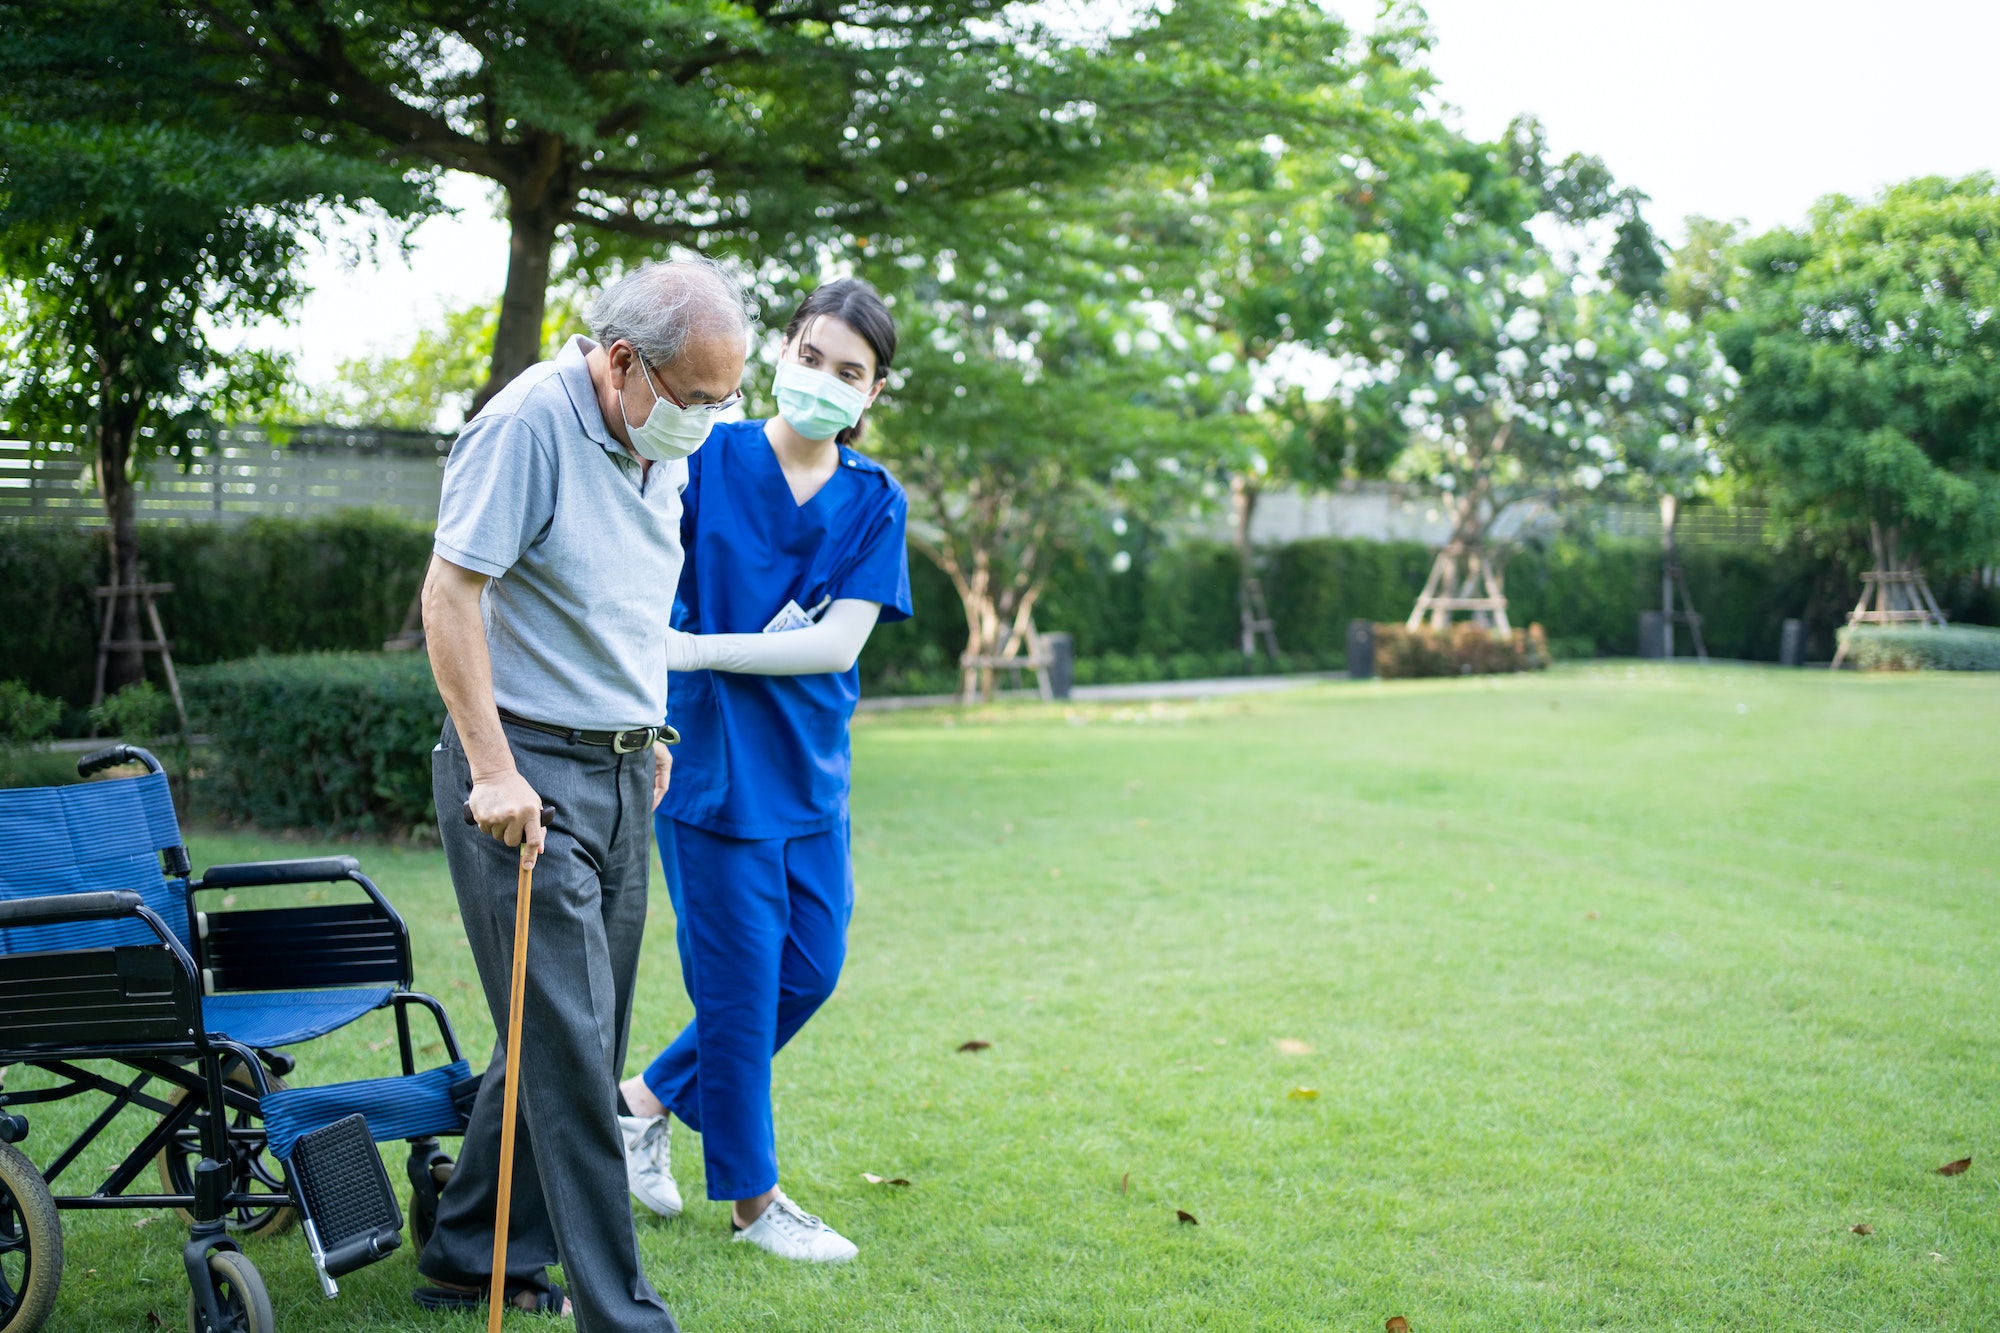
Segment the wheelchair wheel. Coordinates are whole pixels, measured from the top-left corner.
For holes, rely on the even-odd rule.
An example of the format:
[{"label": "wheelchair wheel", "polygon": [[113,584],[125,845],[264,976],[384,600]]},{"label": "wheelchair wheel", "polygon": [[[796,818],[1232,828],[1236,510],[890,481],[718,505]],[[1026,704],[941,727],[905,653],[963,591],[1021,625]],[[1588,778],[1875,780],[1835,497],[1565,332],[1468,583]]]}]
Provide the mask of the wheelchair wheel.
[{"label": "wheelchair wheel", "polygon": [[247,1257],[236,1251],[216,1251],[208,1257],[209,1276],[224,1322],[220,1327],[212,1326],[204,1316],[193,1294],[189,1298],[189,1333],[274,1333],[274,1320],[270,1299],[260,1275]]},{"label": "wheelchair wheel", "polygon": [[[238,1110],[230,1112],[230,1180],[232,1192],[248,1192],[254,1188],[282,1194],[289,1192],[281,1169],[269,1156],[260,1140],[252,1141],[247,1133],[257,1122],[251,1112]],[[201,1126],[205,1113],[183,1128],[158,1156],[157,1165],[164,1192],[184,1194],[192,1192],[192,1167],[201,1159]],[[229,1234],[237,1239],[281,1234],[297,1223],[296,1209],[284,1206],[256,1208],[241,1206],[229,1210],[223,1218]],[[227,1076],[227,1082],[248,1092],[256,1086],[249,1072],[238,1065]],[[178,1087],[166,1099],[177,1106],[193,1093]],[[277,1075],[266,1072],[266,1081],[272,1092],[287,1086]],[[183,1222],[192,1222],[192,1215],[184,1209],[174,1210]]]},{"label": "wheelchair wheel", "polygon": [[34,1333],[41,1328],[54,1308],[63,1262],[62,1234],[54,1202],[36,1166],[13,1146],[0,1144],[0,1333]]},{"label": "wheelchair wheel", "polygon": [[411,1228],[414,1252],[420,1256],[435,1229],[439,1197],[452,1176],[456,1165],[433,1139],[413,1146],[406,1163],[406,1173],[412,1185],[406,1212]]}]

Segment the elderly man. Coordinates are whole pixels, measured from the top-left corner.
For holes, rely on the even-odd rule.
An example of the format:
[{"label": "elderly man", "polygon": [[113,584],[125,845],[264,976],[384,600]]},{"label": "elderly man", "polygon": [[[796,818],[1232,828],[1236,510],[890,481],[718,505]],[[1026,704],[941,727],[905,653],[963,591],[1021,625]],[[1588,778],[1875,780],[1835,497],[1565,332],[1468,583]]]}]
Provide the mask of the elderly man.
[{"label": "elderly man", "polygon": [[[570,1310],[545,1268],[560,1259],[585,1333],[667,1333],[678,1326],[640,1269],[614,1094],[625,1056],[633,985],[647,909],[650,813],[667,788],[669,757],[661,740],[670,611],[682,561],[679,532],[686,463],[720,410],[738,400],[748,332],[739,290],[717,266],[699,261],[647,266],[608,289],[586,314],[596,342],[580,337],[512,382],[463,428],[448,461],[423,609],[431,661],[449,716],[433,758],[437,818],[469,944],[497,1029],[506,1031],[518,849],[539,860],[533,886],[507,1291],[491,1295],[528,1310]],[[503,1053],[497,1045],[418,1271],[431,1283],[414,1294],[428,1308],[472,1308],[488,1297],[502,1109]],[[558,811],[549,829],[538,818],[544,803]]]}]

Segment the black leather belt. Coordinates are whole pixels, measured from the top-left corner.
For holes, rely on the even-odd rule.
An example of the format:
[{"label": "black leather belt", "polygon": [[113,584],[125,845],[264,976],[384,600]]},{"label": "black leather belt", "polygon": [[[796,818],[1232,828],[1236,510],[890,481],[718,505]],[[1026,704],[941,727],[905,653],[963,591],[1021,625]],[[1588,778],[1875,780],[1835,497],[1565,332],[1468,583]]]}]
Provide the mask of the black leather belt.
[{"label": "black leather belt", "polygon": [[677,744],[681,738],[675,729],[665,725],[641,727],[617,731],[582,730],[529,719],[502,708],[497,710],[502,721],[565,739],[574,744],[608,747],[616,754],[627,754],[648,748],[658,740],[671,745]]}]

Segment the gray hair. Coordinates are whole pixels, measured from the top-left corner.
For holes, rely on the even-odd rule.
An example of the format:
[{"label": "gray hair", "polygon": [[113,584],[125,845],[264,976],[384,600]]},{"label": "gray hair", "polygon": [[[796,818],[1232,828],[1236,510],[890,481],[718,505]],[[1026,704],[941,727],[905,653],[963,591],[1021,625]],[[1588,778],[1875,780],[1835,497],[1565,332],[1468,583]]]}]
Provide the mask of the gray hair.
[{"label": "gray hair", "polygon": [[725,267],[708,257],[697,256],[644,265],[605,288],[590,304],[583,315],[597,344],[607,348],[621,339],[631,344],[655,368],[673,362],[695,334],[739,337],[747,343],[748,323],[740,287]]}]

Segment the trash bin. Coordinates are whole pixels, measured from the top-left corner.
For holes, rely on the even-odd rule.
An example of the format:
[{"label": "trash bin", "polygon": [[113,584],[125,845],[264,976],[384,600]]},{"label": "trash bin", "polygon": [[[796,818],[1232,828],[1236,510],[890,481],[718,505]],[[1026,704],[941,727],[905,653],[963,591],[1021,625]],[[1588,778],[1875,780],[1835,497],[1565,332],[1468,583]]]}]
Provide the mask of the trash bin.
[{"label": "trash bin", "polygon": [[1355,619],[1348,622],[1346,633],[1346,650],[1347,672],[1350,679],[1369,679],[1375,677],[1375,628],[1372,621]]},{"label": "trash bin", "polygon": [[1780,653],[1780,665],[1800,668],[1804,662],[1805,640],[1805,627],[1802,619],[1788,618],[1782,622]]},{"label": "trash bin", "polygon": [[1073,636],[1065,632],[1051,632],[1040,635],[1049,659],[1048,672],[1052,697],[1058,700],[1068,700],[1072,694],[1074,670]]},{"label": "trash bin", "polygon": [[1666,655],[1666,619],[1663,612],[1655,610],[1638,612],[1638,654],[1642,659],[1664,659]]}]

